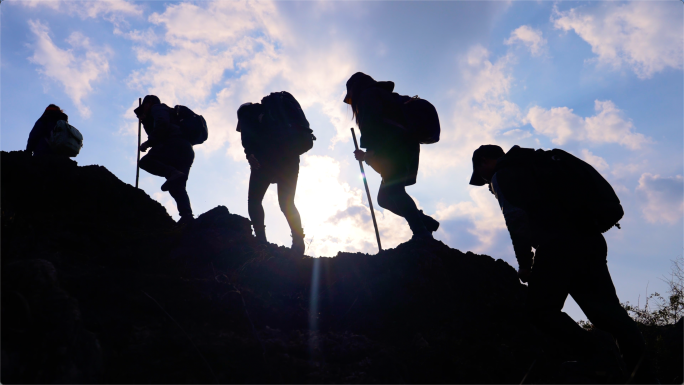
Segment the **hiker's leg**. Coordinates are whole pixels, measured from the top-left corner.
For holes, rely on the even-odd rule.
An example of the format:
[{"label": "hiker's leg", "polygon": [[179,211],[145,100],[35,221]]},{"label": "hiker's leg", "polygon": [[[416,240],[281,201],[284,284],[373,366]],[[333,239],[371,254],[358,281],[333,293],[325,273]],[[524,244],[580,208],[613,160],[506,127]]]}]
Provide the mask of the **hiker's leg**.
[{"label": "hiker's leg", "polygon": [[569,292],[569,280],[574,278],[575,271],[572,267],[572,261],[565,255],[566,251],[561,245],[555,244],[540,245],[536,252],[529,285],[527,304],[530,320],[538,329],[573,349],[576,354],[583,354],[589,343],[589,333],[577,324],[569,315],[562,311],[566,299]]},{"label": "hiker's leg", "polygon": [[278,177],[278,199],[280,208],[287,220],[292,232],[293,237],[304,237],[300,214],[294,203],[299,170],[299,166],[298,163],[289,165],[283,168]]},{"label": "hiker's leg", "polygon": [[185,183],[184,181],[183,183],[169,190],[170,195],[173,197],[176,202],[178,211],[181,217],[192,217],[193,215],[191,206],[189,196],[186,190]]},{"label": "hiker's leg", "polygon": [[140,159],[140,163],[139,164],[140,168],[146,171],[151,174],[162,177],[166,177],[176,171],[178,171],[175,168],[169,165],[162,160],[162,153],[164,145],[163,143],[162,145],[158,145],[150,149],[148,153]]},{"label": "hiker's leg", "polygon": [[[645,342],[641,333],[634,321],[620,304],[607,265],[607,247],[603,235],[597,235],[588,242],[585,248],[591,254],[582,269],[585,273],[583,279],[572,285],[570,293],[593,325],[600,329],[612,334],[615,338],[619,346],[629,373],[633,371],[646,352]],[[642,372],[648,375],[654,375],[654,371],[650,367],[651,363],[645,361],[641,363]]]},{"label": "hiker's leg", "polygon": [[383,179],[379,190],[377,199],[378,205],[406,219],[410,227],[414,234],[421,233],[427,233],[423,220],[423,214],[419,211],[415,202],[408,194],[402,184],[396,184],[386,183]]},{"label": "hiker's leg", "polygon": [[194,151],[191,144],[184,140],[173,140],[166,148],[168,161],[175,169],[184,175],[174,181],[167,181],[168,191],[176,201],[180,217],[193,217],[189,196],[186,187],[191,167],[194,161]]},{"label": "hiker's leg", "polygon": [[248,192],[248,212],[255,231],[264,229],[264,224],[265,216],[262,202],[270,183],[268,175],[261,169],[257,170],[252,170],[250,176]]}]

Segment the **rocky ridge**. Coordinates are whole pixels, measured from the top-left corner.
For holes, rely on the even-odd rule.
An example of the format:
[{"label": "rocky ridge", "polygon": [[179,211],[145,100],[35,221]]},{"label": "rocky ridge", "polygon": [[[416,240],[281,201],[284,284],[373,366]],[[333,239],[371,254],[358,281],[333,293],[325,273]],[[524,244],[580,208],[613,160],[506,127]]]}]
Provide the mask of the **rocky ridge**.
[{"label": "rocky ridge", "polygon": [[[523,313],[526,291],[510,264],[487,256],[461,252],[438,242],[409,242],[375,255],[342,252],[333,258],[311,258],[292,255],[286,247],[256,245],[249,221],[220,206],[200,215],[192,228],[178,228],[159,203],[118,179],[101,165],[80,167],[72,160],[35,159],[22,152],[2,153],[2,383],[102,382],[111,383],[332,383],[486,383],[563,382],[560,363],[571,358],[562,348],[547,340],[528,323]],[[573,377],[574,383],[593,380]]]}]

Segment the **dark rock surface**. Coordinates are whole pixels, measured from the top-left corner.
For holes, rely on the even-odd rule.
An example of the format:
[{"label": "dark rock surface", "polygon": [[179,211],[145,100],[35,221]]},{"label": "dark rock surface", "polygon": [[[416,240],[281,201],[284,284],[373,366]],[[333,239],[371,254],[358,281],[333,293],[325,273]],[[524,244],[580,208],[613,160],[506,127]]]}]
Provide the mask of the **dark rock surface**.
[{"label": "dark rock surface", "polygon": [[340,253],[334,258],[296,257],[286,247],[256,245],[249,222],[221,205],[200,216],[191,228],[177,228],[162,206],[140,190],[123,183],[102,166],[77,167],[76,162],[33,159],[22,152],[2,153],[2,383],[102,382],[109,383],[233,383],[238,382],[341,383],[518,383],[527,375],[526,382],[561,382],[561,363],[573,357],[528,325],[523,310],[527,287],[519,283],[514,269],[504,261],[452,249],[440,242],[424,243],[409,242],[376,255]]}]

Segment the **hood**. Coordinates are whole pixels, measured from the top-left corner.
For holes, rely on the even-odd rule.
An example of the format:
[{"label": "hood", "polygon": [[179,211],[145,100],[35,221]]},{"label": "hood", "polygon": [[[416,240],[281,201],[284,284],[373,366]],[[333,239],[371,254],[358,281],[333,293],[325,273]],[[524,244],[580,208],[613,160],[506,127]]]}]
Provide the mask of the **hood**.
[{"label": "hood", "polygon": [[344,103],[351,104],[351,96],[354,94],[359,94],[366,89],[373,87],[378,87],[388,91],[389,92],[393,92],[395,84],[391,81],[376,81],[370,76],[362,72],[358,72],[353,75],[350,78],[346,83],[347,93],[343,99]]}]

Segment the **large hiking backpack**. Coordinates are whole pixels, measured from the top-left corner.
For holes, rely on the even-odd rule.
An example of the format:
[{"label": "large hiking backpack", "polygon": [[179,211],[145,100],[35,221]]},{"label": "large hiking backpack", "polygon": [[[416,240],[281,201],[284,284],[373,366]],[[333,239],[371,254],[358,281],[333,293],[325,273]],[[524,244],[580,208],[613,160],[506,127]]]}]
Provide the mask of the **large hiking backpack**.
[{"label": "large hiking backpack", "polygon": [[208,138],[208,130],[206,122],[203,116],[197,114],[187,107],[180,105],[176,105],[174,108],[183,137],[193,145],[198,145],[204,143]]},{"label": "large hiking backpack", "polygon": [[270,141],[287,153],[295,155],[301,155],[308,151],[313,147],[313,143],[316,139],[310,126],[300,105],[294,97],[289,93],[285,91],[272,93],[262,98],[261,103],[264,115],[261,122],[267,127],[267,132],[270,137]]},{"label": "large hiking backpack", "polygon": [[393,95],[395,103],[399,104],[406,124],[404,128],[411,139],[423,144],[431,144],[439,141],[441,130],[437,111],[433,105],[428,101],[417,96],[411,97],[394,93]]},{"label": "large hiking backpack", "polygon": [[555,204],[560,205],[569,218],[577,218],[579,227],[592,229],[604,233],[614,226],[620,228],[619,222],[624,215],[624,211],[616,194],[609,182],[597,171],[590,165],[582,160],[560,149],[547,150],[549,151],[539,150],[535,151],[533,166],[538,187],[542,190],[546,201]]},{"label": "large hiking backpack", "polygon": [[79,154],[80,150],[83,146],[83,136],[75,127],[70,125],[66,120],[58,120],[54,128],[53,128],[48,142],[54,153],[69,157],[75,157]]}]

